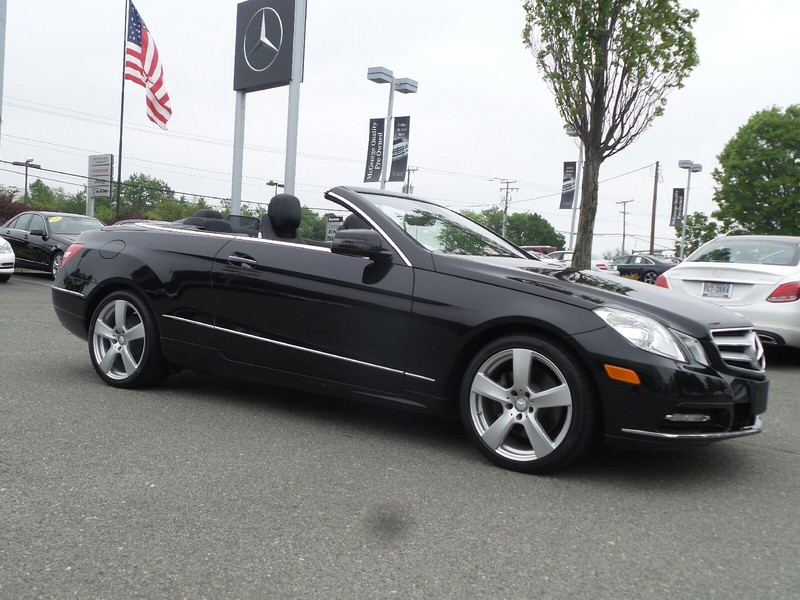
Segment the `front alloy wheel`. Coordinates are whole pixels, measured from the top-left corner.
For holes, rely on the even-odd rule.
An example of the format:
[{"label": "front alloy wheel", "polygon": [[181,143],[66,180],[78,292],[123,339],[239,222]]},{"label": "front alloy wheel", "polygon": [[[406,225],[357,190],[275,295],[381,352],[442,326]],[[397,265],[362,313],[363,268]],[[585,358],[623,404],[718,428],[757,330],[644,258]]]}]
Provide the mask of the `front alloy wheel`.
[{"label": "front alloy wheel", "polygon": [[462,419],[468,434],[489,459],[503,467],[529,473],[546,473],[565,467],[583,454],[594,437],[595,404],[591,387],[576,358],[555,344],[543,339],[527,336],[515,336],[501,339],[490,345],[475,357],[467,371],[462,389],[461,404]]},{"label": "front alloy wheel", "polygon": [[115,387],[132,388],[151,385],[164,379],[168,373],[166,364],[161,354],[155,320],[146,304],[137,296],[129,292],[121,291],[112,294],[101,301],[94,314],[90,327],[89,336],[90,356],[95,370],[105,382]]}]

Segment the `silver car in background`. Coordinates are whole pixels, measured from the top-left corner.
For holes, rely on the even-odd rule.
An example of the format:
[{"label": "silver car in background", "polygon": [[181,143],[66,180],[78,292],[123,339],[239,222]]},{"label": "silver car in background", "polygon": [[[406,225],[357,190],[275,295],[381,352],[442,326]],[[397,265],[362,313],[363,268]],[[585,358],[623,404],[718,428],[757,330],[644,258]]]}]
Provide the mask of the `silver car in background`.
[{"label": "silver car in background", "polygon": [[742,235],[720,237],[702,246],[682,262],[664,273],[658,278],[656,285],[684,294],[709,301],[732,310],[751,320],[763,342],[800,348],[800,236]]}]

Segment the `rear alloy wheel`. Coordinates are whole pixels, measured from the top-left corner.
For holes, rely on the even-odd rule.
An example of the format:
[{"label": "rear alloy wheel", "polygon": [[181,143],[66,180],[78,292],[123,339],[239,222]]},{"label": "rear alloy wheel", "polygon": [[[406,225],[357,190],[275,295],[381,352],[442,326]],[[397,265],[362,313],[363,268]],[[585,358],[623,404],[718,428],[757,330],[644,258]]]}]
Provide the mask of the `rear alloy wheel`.
[{"label": "rear alloy wheel", "polygon": [[585,453],[596,434],[596,404],[592,388],[576,357],[555,343],[533,336],[512,336],[500,339],[484,348],[472,361],[466,372],[462,386],[460,402],[462,420],[470,438],[491,461],[505,468],[528,473],[548,473],[565,467]]},{"label": "rear alloy wheel", "polygon": [[656,280],[658,279],[658,275],[656,272],[652,271],[648,271],[644,274],[643,279],[644,283],[651,284],[655,284]]},{"label": "rear alloy wheel", "polygon": [[99,376],[111,386],[123,388],[136,388],[149,386],[161,382],[168,374],[168,366],[161,353],[157,328],[154,317],[145,303],[135,294],[125,291],[118,291],[103,299],[95,311],[91,321],[89,332],[89,347],[92,364]]},{"label": "rear alloy wheel", "polygon": [[50,263],[50,267],[52,278],[55,279],[60,268],[63,256],[63,252],[57,251],[52,255]]}]

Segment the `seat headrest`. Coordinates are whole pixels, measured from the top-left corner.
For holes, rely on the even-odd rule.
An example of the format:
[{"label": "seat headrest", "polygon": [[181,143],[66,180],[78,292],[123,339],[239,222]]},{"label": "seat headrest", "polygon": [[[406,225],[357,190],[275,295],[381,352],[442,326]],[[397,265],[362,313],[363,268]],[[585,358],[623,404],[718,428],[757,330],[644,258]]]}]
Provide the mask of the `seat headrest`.
[{"label": "seat headrest", "polygon": [[363,219],[359,215],[351,214],[346,217],[343,223],[343,229],[371,229],[371,226]]},{"label": "seat headrest", "polygon": [[289,194],[280,194],[273,197],[268,206],[267,214],[276,233],[280,236],[294,236],[300,224],[302,216],[300,201],[296,196]]}]

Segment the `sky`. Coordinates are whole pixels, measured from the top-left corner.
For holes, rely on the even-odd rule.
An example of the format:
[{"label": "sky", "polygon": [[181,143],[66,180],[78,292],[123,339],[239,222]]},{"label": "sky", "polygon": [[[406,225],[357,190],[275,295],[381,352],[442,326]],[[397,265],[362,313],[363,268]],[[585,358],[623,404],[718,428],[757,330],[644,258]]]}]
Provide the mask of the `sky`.
[{"label": "sky", "polygon": [[[569,240],[572,212],[559,209],[563,162],[577,160],[578,144],[566,135],[553,98],[520,38],[525,19],[521,0],[438,2],[430,0],[308,0],[304,82],[301,86],[296,193],[305,206],[326,210],[323,193],[335,185],[362,185],[367,149],[369,118],[386,117],[389,89],[365,79],[368,67],[383,66],[419,82],[418,94],[395,95],[394,116],[411,116],[409,159],[415,193],[457,210],[481,210],[502,204],[502,180],[512,180],[509,211],[539,213]],[[656,216],[656,248],[673,248],[675,237],[669,222],[672,188],[686,186],[688,173],[677,166],[683,158],[704,165],[691,179],[689,212],[715,210],[713,171],[723,147],[756,111],[799,102],[800,2],[789,0],[682,0],[681,5],[701,12],[694,29],[700,61],[681,89],[670,93],[665,113],[631,146],[602,164],[593,254],[621,248],[624,225],[626,251],[648,249],[656,162],[660,163]],[[30,156],[48,172],[30,170],[30,182],[38,175],[49,185],[74,193],[84,185],[89,154],[118,153],[125,0],[7,0],[7,17],[0,161],[23,161]],[[232,85],[237,0],[136,0],[136,5],[160,51],[174,114],[165,133],[145,118],[144,89],[128,82],[125,93],[122,177],[141,172],[163,180],[179,193],[211,199],[231,196],[235,94]],[[243,201],[267,202],[275,190],[265,182],[284,178],[288,102],[288,87],[247,94]],[[24,188],[23,169],[0,162],[0,186]],[[401,191],[402,183],[388,183],[386,188]]]}]

